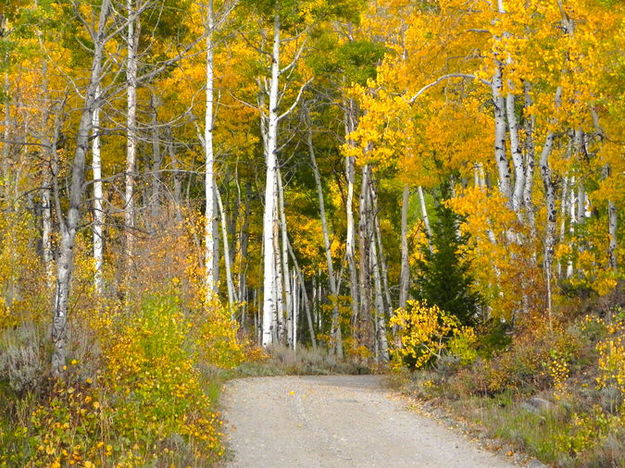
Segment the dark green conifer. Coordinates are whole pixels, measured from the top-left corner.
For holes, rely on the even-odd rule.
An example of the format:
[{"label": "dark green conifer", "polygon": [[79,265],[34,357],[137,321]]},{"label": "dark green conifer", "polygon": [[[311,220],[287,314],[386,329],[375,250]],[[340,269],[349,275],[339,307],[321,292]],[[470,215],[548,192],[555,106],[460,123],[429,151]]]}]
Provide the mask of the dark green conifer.
[{"label": "dark green conifer", "polygon": [[458,228],[461,221],[461,217],[444,203],[451,196],[451,189],[449,184],[444,184],[440,190],[440,197],[436,204],[435,213],[435,219],[432,225],[432,235],[430,239],[430,246],[424,246],[423,255],[424,259],[418,262],[418,271],[416,277],[416,289],[415,296],[431,305],[435,305],[458,318],[463,325],[475,325],[483,302],[482,297],[473,289],[474,279],[470,273],[470,261],[462,251],[460,246],[467,245],[470,237],[466,234],[461,234]]}]

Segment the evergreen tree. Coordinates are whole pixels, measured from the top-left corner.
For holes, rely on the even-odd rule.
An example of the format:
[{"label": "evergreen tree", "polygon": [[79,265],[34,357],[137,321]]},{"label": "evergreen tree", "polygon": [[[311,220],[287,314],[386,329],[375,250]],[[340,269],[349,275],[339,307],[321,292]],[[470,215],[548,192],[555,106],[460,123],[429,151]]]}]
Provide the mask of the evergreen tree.
[{"label": "evergreen tree", "polygon": [[482,298],[473,288],[474,279],[469,272],[470,262],[460,247],[468,244],[468,234],[461,234],[458,228],[462,218],[444,203],[451,195],[450,185],[446,183],[441,188],[441,195],[435,207],[436,218],[432,226],[432,234],[430,240],[430,247],[426,245],[423,249],[423,260],[418,261],[418,272],[416,276],[417,288],[415,296],[431,305],[435,305],[458,318],[463,325],[472,325],[476,323],[479,310],[483,302]]}]

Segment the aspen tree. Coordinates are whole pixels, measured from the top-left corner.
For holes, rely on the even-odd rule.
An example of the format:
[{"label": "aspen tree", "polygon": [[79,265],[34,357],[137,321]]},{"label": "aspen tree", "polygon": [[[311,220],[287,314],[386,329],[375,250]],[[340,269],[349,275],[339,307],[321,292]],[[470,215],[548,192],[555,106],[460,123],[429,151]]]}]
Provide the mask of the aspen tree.
[{"label": "aspen tree", "polygon": [[71,181],[69,191],[69,207],[61,223],[61,239],[57,264],[57,274],[53,313],[52,338],[53,343],[52,362],[52,374],[58,377],[63,375],[67,356],[68,320],[70,287],[74,264],[74,250],[76,234],[80,220],[80,209],[83,196],[83,189],[86,154],[88,150],[89,137],[92,131],[94,110],[99,105],[98,90],[102,77],[102,61],[107,40],[107,25],[111,12],[110,0],[103,0],[100,6],[98,24],[93,37],[94,48],[92,57],[90,74],[77,134],[76,147],[73,159]]}]

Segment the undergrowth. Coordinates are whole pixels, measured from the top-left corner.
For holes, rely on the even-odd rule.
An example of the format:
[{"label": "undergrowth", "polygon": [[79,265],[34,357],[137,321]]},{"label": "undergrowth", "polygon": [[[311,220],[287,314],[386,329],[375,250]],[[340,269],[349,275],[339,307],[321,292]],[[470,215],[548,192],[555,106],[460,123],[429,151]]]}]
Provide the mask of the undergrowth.
[{"label": "undergrowth", "polygon": [[288,375],[321,375],[344,374],[348,375],[369,374],[375,370],[359,361],[347,359],[339,359],[323,347],[314,349],[301,346],[295,350],[282,346],[275,345],[268,349],[267,352],[257,349],[247,355],[251,357],[237,367],[219,372],[224,379],[237,378]]},{"label": "undergrowth", "polygon": [[486,430],[487,436],[502,440],[547,464],[558,467],[625,467],[625,311],[619,307],[612,307],[606,312],[588,312],[567,320],[556,317],[551,324],[542,317],[529,318],[502,346],[493,346],[482,341],[474,343],[474,358],[467,363],[465,351],[459,357],[448,341],[437,359],[419,369],[397,368],[393,379],[406,393],[442,406],[454,416]]},{"label": "undergrowth", "polygon": [[225,367],[240,363],[244,355],[235,340],[225,339],[225,330],[217,331],[218,317],[224,314],[216,308],[202,321],[197,320],[198,311],[185,309],[176,293],[148,296],[138,307],[132,310],[111,306],[87,317],[77,313],[72,329],[72,355],[63,380],[55,380],[46,375],[49,344],[44,324],[38,327],[25,324],[1,330],[0,342],[0,466],[115,466],[124,467],[147,466],[207,466],[222,457],[221,424],[216,407],[220,385],[202,367]]}]

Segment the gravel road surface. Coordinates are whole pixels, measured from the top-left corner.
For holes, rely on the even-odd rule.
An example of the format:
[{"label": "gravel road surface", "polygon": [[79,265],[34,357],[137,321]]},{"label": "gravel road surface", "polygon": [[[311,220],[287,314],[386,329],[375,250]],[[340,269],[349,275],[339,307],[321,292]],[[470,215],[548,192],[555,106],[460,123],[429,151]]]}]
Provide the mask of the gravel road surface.
[{"label": "gravel road surface", "polygon": [[513,467],[510,463],[470,443],[463,435],[456,433],[437,422],[408,410],[405,401],[385,389],[381,376],[289,376],[240,379],[227,384],[224,395],[224,414],[229,447],[233,454],[228,467],[357,467],[492,468]]}]

